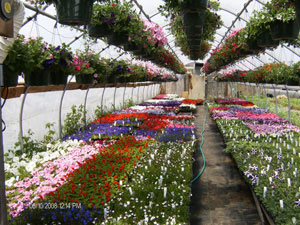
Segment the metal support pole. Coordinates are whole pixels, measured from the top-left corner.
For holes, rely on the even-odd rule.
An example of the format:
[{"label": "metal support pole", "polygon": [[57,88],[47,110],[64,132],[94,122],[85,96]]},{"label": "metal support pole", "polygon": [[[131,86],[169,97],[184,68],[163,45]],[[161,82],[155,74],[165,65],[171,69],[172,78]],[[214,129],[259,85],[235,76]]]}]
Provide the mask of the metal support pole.
[{"label": "metal support pole", "polygon": [[278,108],[277,99],[277,95],[276,90],[274,85],[272,83],[272,85],[274,92],[275,101],[276,109],[276,114],[278,114]]},{"label": "metal support pole", "polygon": [[246,84],[247,90],[247,96],[246,97],[248,98],[246,98],[248,101],[249,90],[249,86],[250,85]]},{"label": "metal support pole", "polygon": [[265,97],[265,108],[268,108],[268,98],[265,86],[263,85]]},{"label": "metal support pole", "polygon": [[137,86],[137,103],[139,103],[139,86]]},{"label": "metal support pole", "polygon": [[74,76],[73,74],[72,76],[69,81],[68,79],[67,82],[64,88],[64,90],[61,97],[59,109],[59,136],[61,140],[62,138],[62,109],[63,99],[69,83],[73,78]]},{"label": "metal support pole", "polygon": [[134,103],[133,99],[133,95],[135,87],[134,85],[132,88],[131,97],[131,99]]},{"label": "metal support pole", "polygon": [[254,91],[255,91],[253,86],[252,89],[252,104],[254,101]]},{"label": "metal support pole", "polygon": [[291,110],[290,99],[289,92],[287,86],[288,85],[285,85],[286,89],[286,93],[288,98],[288,119],[290,123],[291,121]]},{"label": "metal support pole", "polygon": [[219,82],[217,80],[217,98],[219,98]]},{"label": "metal support pole", "polygon": [[20,132],[19,137],[20,145],[22,153],[23,153],[24,149],[23,132],[23,116],[24,104],[28,93],[29,87],[26,87],[25,90],[22,100],[20,112],[19,119],[19,124]]},{"label": "metal support pole", "polygon": [[101,98],[101,113],[103,116],[103,105],[104,95],[106,88],[106,82],[104,85],[103,92]]},{"label": "metal support pole", "polygon": [[257,88],[258,100],[259,100],[258,102],[259,108],[261,106],[260,95],[260,86],[261,85],[257,84]]},{"label": "metal support pole", "polygon": [[125,108],[125,96],[127,84],[125,81],[125,85],[123,95],[123,108]]},{"label": "metal support pole", "polygon": [[113,103],[114,112],[116,109],[116,105],[115,107],[116,102],[115,104],[116,97],[116,93],[117,87],[115,87],[114,94],[114,105]]},{"label": "metal support pole", "polygon": [[145,95],[144,97],[145,93],[145,85],[143,85],[143,103],[145,100]]},{"label": "metal support pole", "polygon": [[[1,96],[0,98],[0,124],[1,122],[0,129],[0,216],[0,224],[2,225],[6,225],[8,224],[7,217],[6,195],[5,188],[5,180],[4,155],[3,139],[2,124],[2,101]],[[2,71],[2,67],[0,70]],[[1,74],[2,76],[2,72],[0,72]]]},{"label": "metal support pole", "polygon": [[90,85],[89,84],[85,95],[84,106],[84,119],[85,127],[87,123],[86,114],[86,106],[88,94],[90,89]]}]

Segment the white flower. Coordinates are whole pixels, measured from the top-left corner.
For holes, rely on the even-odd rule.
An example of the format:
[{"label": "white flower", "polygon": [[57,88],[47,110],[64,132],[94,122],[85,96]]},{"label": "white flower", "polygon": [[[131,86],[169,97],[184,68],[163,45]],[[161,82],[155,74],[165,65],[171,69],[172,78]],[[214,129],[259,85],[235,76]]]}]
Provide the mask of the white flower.
[{"label": "white flower", "polygon": [[282,15],[281,14],[277,14],[276,17],[276,19],[281,20],[282,19]]},{"label": "white flower", "polygon": [[10,179],[5,181],[5,185],[9,187],[10,187],[14,184],[15,180],[16,182],[15,177],[11,177]]}]

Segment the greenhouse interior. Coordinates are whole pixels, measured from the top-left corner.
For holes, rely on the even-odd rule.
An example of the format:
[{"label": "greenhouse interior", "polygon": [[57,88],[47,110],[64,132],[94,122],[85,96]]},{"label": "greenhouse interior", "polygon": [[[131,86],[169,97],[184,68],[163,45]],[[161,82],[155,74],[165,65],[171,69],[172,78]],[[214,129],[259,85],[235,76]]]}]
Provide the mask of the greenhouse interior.
[{"label": "greenhouse interior", "polygon": [[296,0],[43,0],[0,0],[0,86],[1,92],[0,105],[1,126],[0,145],[0,225],[87,225],[94,224],[123,225],[142,224],[241,225],[300,225],[300,1]]}]

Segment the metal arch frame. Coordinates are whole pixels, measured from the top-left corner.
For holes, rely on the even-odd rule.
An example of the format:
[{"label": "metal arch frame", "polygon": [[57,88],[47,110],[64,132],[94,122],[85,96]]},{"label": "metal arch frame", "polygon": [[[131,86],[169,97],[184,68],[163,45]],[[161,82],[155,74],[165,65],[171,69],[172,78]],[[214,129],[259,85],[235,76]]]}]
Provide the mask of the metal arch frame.
[{"label": "metal arch frame", "polygon": [[59,127],[59,137],[62,141],[62,106],[65,93],[68,87],[68,85],[71,81],[73,79],[74,75],[73,74],[69,80],[67,80],[67,81],[64,88],[60,101],[59,110],[59,119],[58,123]]},{"label": "metal arch frame", "polygon": [[88,87],[86,91],[84,102],[84,119],[85,127],[87,124],[86,112],[87,113],[86,107],[88,95],[90,88],[91,85],[88,85]]},{"label": "metal arch frame", "polygon": [[23,113],[25,101],[29,90],[30,86],[26,86],[25,89],[24,94],[22,100],[20,111],[19,118],[19,127],[20,131],[19,136],[20,145],[22,153],[24,152],[24,145],[23,136],[24,138],[23,129]]}]

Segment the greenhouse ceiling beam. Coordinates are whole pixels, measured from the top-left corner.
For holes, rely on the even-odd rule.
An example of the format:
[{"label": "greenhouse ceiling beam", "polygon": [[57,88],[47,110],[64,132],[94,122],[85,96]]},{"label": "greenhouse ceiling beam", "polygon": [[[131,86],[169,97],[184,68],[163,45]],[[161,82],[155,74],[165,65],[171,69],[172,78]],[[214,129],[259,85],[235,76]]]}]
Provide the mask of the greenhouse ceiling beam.
[{"label": "greenhouse ceiling beam", "polygon": [[[237,13],[236,15],[233,11],[232,13],[231,11],[224,8],[221,8],[220,6],[220,10],[222,10],[231,14],[235,16],[237,16]],[[243,20],[244,22],[248,23],[248,21],[240,16],[239,19]]]},{"label": "greenhouse ceiling beam", "polygon": [[[27,17],[27,20],[23,23],[21,27],[23,27],[29,22],[33,19],[35,19],[39,13],[37,11],[35,14],[29,17]],[[45,11],[47,9],[48,5],[47,5],[41,10]]]},{"label": "greenhouse ceiling beam", "polygon": [[[148,14],[147,15],[143,9],[143,7],[136,1],[138,0],[132,0],[141,11],[146,18],[147,18],[149,22],[152,22],[151,19]],[[169,44],[168,42],[167,44],[169,48],[175,56],[177,59],[178,60],[182,63],[182,62],[177,55],[173,49]]]},{"label": "greenhouse ceiling beam", "polygon": [[219,42],[218,46],[219,48],[219,46],[225,38],[232,28],[236,22],[240,17],[242,13],[246,10],[249,5],[253,0],[248,0],[248,2],[244,4],[244,6],[242,10],[237,14],[235,19],[233,20],[231,25],[226,32],[223,37],[221,41]]},{"label": "greenhouse ceiling beam", "polygon": [[149,17],[152,18],[160,14],[160,12],[158,12],[154,14]]}]

